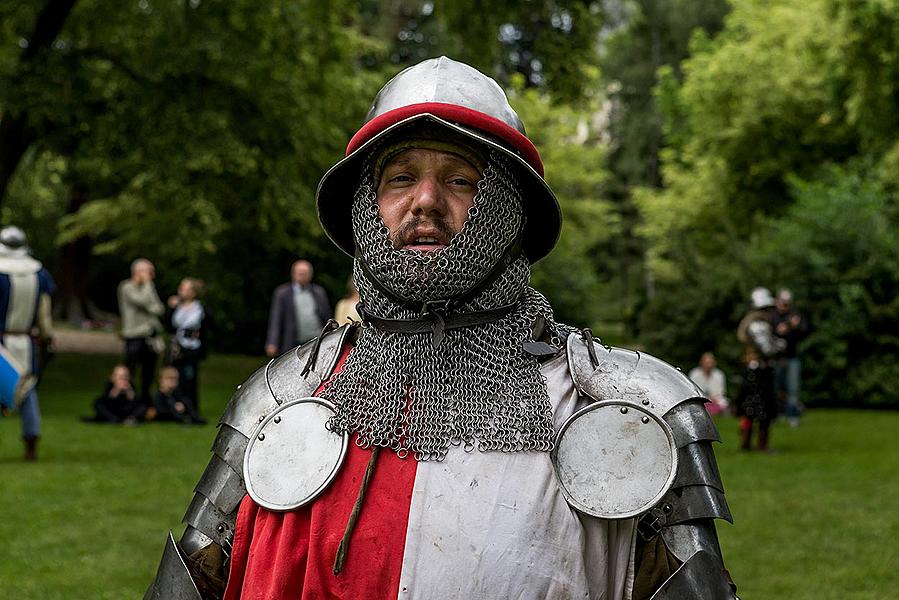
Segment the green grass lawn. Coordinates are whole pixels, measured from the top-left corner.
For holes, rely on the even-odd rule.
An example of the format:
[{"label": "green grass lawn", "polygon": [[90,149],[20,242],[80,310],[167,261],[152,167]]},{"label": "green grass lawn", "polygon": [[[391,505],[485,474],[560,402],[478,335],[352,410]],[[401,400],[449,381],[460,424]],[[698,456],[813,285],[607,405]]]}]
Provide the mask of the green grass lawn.
[{"label": "green grass lawn", "polygon": [[[114,357],[62,355],[52,364],[40,389],[44,426],[40,463],[22,463],[18,418],[0,420],[0,599],[139,599],[154,574],[168,528],[180,533],[179,521],[206,462],[215,431],[212,424],[201,427],[160,424],[130,427],[83,424],[76,417],[86,413],[115,361]],[[718,421],[725,443],[718,447],[718,458],[737,526],[718,525],[727,563],[744,599],[862,600],[898,597],[899,581],[899,413],[820,410],[811,412],[798,430],[777,426],[773,434],[776,455],[743,454],[736,451],[735,420]],[[202,410],[214,423],[235,386],[262,362],[262,358],[214,356],[201,367]]]}]

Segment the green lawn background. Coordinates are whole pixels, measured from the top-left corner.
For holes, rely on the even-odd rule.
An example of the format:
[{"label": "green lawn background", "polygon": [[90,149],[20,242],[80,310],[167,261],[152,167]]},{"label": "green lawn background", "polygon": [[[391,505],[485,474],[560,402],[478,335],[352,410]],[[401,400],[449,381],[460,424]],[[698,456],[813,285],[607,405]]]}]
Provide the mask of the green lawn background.
[{"label": "green lawn background", "polygon": [[[0,420],[0,599],[139,599],[154,574],[168,528],[181,532],[180,519],[206,462],[215,431],[213,424],[201,427],[159,424],[130,427],[83,424],[76,417],[88,413],[92,398],[99,392],[116,357],[61,355],[51,365],[39,391],[45,422],[39,463],[22,463],[18,418]],[[776,454],[741,453],[736,450],[736,422],[731,418],[718,420],[724,443],[717,448],[719,463],[736,526],[719,523],[719,533],[728,566],[744,600],[763,599],[853,600],[899,598],[899,413],[838,410],[812,410],[798,430],[777,425],[772,436]],[[201,409],[214,422],[236,386],[263,361],[256,357],[214,356],[201,366]]]}]

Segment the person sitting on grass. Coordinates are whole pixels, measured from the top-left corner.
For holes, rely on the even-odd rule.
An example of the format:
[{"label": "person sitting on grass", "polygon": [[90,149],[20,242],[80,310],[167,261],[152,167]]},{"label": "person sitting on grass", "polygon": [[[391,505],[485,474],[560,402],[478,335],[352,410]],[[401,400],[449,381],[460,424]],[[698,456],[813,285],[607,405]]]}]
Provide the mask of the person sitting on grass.
[{"label": "person sitting on grass", "polygon": [[85,421],[135,424],[144,417],[146,406],[139,401],[132,386],[130,370],[125,365],[116,365],[113,369],[109,380],[106,384],[103,391],[95,400],[93,404],[95,414],[93,418],[84,419]]},{"label": "person sitting on grass", "polygon": [[154,397],[152,406],[147,410],[146,419],[158,421],[173,421],[188,424],[204,424],[206,420],[197,415],[190,402],[183,395],[179,387],[179,373],[176,367],[166,366],[160,372],[158,386],[158,390]]}]

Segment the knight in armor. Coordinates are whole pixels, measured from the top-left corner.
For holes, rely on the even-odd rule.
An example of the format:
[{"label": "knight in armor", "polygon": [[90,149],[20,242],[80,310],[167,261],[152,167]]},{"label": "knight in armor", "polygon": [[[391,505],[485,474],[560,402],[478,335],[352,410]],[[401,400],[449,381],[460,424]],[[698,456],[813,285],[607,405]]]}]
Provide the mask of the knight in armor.
[{"label": "knight in armor", "polygon": [[743,346],[743,360],[744,364],[743,379],[736,401],[739,420],[741,450],[750,450],[753,430],[757,423],[757,448],[765,452],[769,450],[770,436],[770,426],[777,415],[777,403],[774,373],[775,360],[786,347],[786,341],[775,334],[774,298],[768,288],[758,287],[751,292],[750,302],[751,307],[738,326],[737,336]]},{"label": "knight in armor", "polygon": [[562,221],[557,201],[544,180],[541,158],[499,85],[472,67],[441,57],[407,68],[384,86],[343,158],[324,175],[317,192],[319,218],[329,238],[353,259],[362,325],[326,326],[321,336],[270,361],[238,389],[221,419],[211,461],[196,487],[180,542],[169,535],[158,574],[145,599],[458,598],[734,599],[734,589],[721,558],[713,519],[731,520],[711,446],[719,436],[704,407],[703,393],[681,373],[653,356],[602,345],[591,333],[556,322],[548,300],[529,285],[530,266],[553,249]]},{"label": "knight in armor", "polygon": [[40,262],[32,257],[25,233],[17,226],[7,226],[0,231],[0,329],[0,368],[4,400],[20,412],[22,437],[25,448],[24,459],[30,461],[37,460],[37,448],[41,430],[41,418],[35,386],[40,372],[40,358],[52,345],[51,295],[55,288],[54,280]]}]

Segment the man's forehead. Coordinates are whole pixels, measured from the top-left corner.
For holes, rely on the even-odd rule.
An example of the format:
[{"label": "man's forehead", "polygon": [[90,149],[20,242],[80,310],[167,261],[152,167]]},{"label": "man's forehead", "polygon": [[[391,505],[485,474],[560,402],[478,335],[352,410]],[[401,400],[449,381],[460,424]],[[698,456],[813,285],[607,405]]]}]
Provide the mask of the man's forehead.
[{"label": "man's forehead", "polygon": [[405,166],[415,160],[426,160],[428,156],[447,165],[456,165],[458,160],[463,164],[468,164],[480,174],[485,170],[487,163],[486,154],[479,148],[453,140],[438,139],[428,135],[417,135],[397,140],[383,148],[375,155],[374,164],[374,174],[376,182],[380,180],[381,175],[387,167]]},{"label": "man's forehead", "polygon": [[400,151],[399,153],[394,155],[387,160],[387,166],[402,166],[407,165],[423,158],[435,158],[438,162],[453,163],[461,163],[476,169],[477,167],[463,156],[457,153],[445,150],[430,149],[424,148],[409,148]]}]

